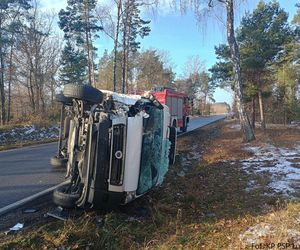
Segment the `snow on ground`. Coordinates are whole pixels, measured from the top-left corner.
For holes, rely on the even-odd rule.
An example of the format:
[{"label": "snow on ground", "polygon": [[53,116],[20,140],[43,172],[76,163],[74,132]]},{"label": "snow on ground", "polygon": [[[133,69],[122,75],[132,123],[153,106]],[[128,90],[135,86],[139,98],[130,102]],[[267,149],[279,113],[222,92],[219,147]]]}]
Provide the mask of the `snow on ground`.
[{"label": "snow on ground", "polygon": [[240,130],[241,129],[241,125],[239,124],[231,124],[227,126],[228,128],[233,129]]},{"label": "snow on ground", "polygon": [[266,223],[261,223],[251,227],[239,236],[240,240],[246,245],[258,244],[259,243],[261,238],[266,237],[270,237],[274,236],[275,231],[273,227],[270,224]]},{"label": "snow on ground", "polygon": [[[245,149],[253,153],[252,157],[245,160],[241,161],[243,168],[249,173],[264,174],[268,174],[271,180],[267,187],[271,188],[275,192],[291,198],[299,197],[300,177],[300,145],[290,149],[284,148],[278,148],[270,144],[265,144],[258,147],[253,147],[249,146]],[[256,188],[256,184],[255,181],[249,181],[247,190],[249,191]]]},{"label": "snow on ground", "polygon": [[33,141],[41,141],[47,139],[58,138],[59,131],[59,127],[58,126],[44,127],[40,127],[33,125],[28,125],[24,126],[19,126],[14,128],[10,130],[6,130],[0,131],[0,146],[3,145],[14,144],[18,142]]},{"label": "snow on ground", "polygon": [[[255,248],[254,245],[259,246],[259,244],[264,244],[269,243],[270,248],[267,247],[263,249],[287,249],[285,248],[278,248],[275,246],[281,246],[276,244],[275,245],[274,238],[276,241],[276,237],[279,236],[283,237],[284,240],[281,239],[280,243],[281,242],[289,243],[293,243],[295,246],[300,244],[300,233],[297,231],[293,229],[289,229],[277,227],[275,227],[271,224],[263,222],[251,227],[239,236],[240,240],[247,246],[249,247],[249,245],[253,249],[259,249],[260,248]],[[290,249],[300,249],[298,248],[287,248]],[[273,243],[273,248],[272,246]]]},{"label": "snow on ground", "polygon": [[[293,128],[300,129],[300,123],[293,123],[285,125],[283,124],[272,124],[268,123],[266,126],[268,127],[266,128]],[[233,123],[235,124],[230,124],[226,126],[231,129],[239,130],[241,129],[241,125],[238,123]],[[257,122],[256,121],[255,125],[257,128],[261,127],[261,123]]]},{"label": "snow on ground", "polygon": [[177,174],[177,176],[182,177],[184,177],[185,176],[187,171],[188,171],[191,166],[192,168],[192,161],[199,161],[201,158],[201,152],[198,151],[198,149],[197,145],[194,145],[190,147],[188,151],[189,151],[186,156],[182,156],[180,160],[181,160],[181,164],[182,168],[181,169]]}]

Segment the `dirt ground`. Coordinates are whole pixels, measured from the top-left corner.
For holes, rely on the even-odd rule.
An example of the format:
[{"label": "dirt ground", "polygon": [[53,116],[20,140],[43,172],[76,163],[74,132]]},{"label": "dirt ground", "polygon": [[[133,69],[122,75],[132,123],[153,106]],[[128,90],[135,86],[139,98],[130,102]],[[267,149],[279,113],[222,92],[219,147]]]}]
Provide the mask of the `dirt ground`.
[{"label": "dirt ground", "polygon": [[[0,221],[0,249],[213,249],[296,249],[300,249],[300,191],[298,183],[300,179],[300,130],[296,127],[270,126],[265,133],[256,128],[256,140],[251,143],[244,143],[236,121],[224,121],[197,130],[178,139],[178,152],[176,164],[170,168],[163,185],[128,205],[112,211],[82,211],[72,214],[71,218],[65,222],[41,216],[49,209],[44,206],[34,215],[25,215],[20,211],[16,216],[8,215]],[[14,217],[16,222],[25,221],[23,230],[13,235],[5,235],[4,232],[13,221]]]}]

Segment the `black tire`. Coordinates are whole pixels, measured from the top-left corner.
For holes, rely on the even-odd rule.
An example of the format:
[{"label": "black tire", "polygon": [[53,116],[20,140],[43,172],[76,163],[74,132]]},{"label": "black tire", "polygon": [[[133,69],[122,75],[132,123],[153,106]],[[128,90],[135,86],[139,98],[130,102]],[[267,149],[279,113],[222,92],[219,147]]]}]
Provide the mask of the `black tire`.
[{"label": "black tire", "polygon": [[66,167],[67,163],[67,159],[62,157],[54,156],[55,157],[51,157],[50,160],[50,164],[54,167]]},{"label": "black tire", "polygon": [[181,132],[186,132],[187,130],[187,124],[184,124],[184,126],[180,128]]},{"label": "black tire", "polygon": [[64,96],[61,92],[59,95],[58,93],[55,97],[55,101],[59,102],[65,105],[72,106],[72,98],[71,98]]},{"label": "black tire", "polygon": [[97,103],[101,103],[103,100],[103,95],[101,91],[88,85],[82,85],[70,84],[66,84],[63,91],[64,96],[71,98],[83,100],[88,102],[96,104]]},{"label": "black tire", "polygon": [[183,127],[180,128],[181,133],[182,132],[186,132],[187,130],[189,120],[187,119],[190,119],[184,116],[183,119]]},{"label": "black tire", "polygon": [[74,208],[76,204],[76,201],[80,198],[80,194],[78,193],[67,192],[70,187],[70,184],[66,184],[54,190],[53,195],[53,201],[55,204],[64,208]]},{"label": "black tire", "polygon": [[169,165],[173,165],[175,163],[176,153],[176,148],[177,134],[176,127],[170,127],[169,142],[170,140],[171,144],[169,154]]}]

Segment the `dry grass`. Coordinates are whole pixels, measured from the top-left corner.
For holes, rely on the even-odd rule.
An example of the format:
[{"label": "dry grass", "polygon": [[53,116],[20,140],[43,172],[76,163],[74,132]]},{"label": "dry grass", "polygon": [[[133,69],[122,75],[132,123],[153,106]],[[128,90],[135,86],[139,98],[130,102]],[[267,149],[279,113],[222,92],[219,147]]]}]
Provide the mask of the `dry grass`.
[{"label": "dry grass", "polygon": [[[107,213],[99,211],[87,212],[78,219],[70,220],[64,223],[55,221],[45,223],[43,227],[33,226],[26,229],[18,235],[6,238],[4,243],[0,243],[0,249],[213,249],[252,249],[251,245],[246,245],[240,236],[251,227],[265,223],[274,228],[276,234],[260,238],[260,242],[292,242],[290,231],[300,231],[298,216],[300,222],[300,204],[283,201],[279,197],[266,195],[267,189],[268,175],[250,176],[240,166],[239,160],[249,157],[250,153],[243,150],[244,145],[242,142],[240,132],[227,127],[228,121],[203,128],[184,137],[179,140],[179,153],[176,165],[171,167],[163,185],[140,199],[120,209]],[[300,130],[282,129],[269,129],[266,134],[256,130],[257,139],[252,145],[258,145],[267,141],[286,147],[294,145],[300,138]],[[245,192],[250,177],[256,178],[261,187],[249,192]]]}]

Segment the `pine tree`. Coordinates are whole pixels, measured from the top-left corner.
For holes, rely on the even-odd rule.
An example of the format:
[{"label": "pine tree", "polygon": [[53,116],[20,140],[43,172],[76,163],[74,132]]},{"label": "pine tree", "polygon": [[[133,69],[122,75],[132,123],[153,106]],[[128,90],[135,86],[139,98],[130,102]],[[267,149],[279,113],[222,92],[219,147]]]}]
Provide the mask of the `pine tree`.
[{"label": "pine tree", "polygon": [[266,86],[267,81],[264,79],[267,75],[269,66],[281,57],[284,45],[291,42],[293,35],[288,23],[288,13],[281,8],[278,2],[271,2],[267,4],[261,1],[252,14],[248,14],[243,18],[239,29],[237,38],[240,45],[241,56],[243,59],[242,65],[245,71],[250,71],[250,74],[254,75],[252,82],[257,89],[261,121],[261,125],[264,130],[266,128],[264,110],[263,91]]},{"label": "pine tree", "polygon": [[122,69],[122,93],[125,93],[125,86],[128,92],[128,74],[129,68],[128,59],[130,53],[135,53],[140,47],[140,43],[137,39],[138,37],[143,38],[146,36],[148,36],[151,30],[148,25],[151,21],[146,21],[141,18],[140,13],[141,15],[139,7],[142,5],[136,0],[126,0],[123,5],[122,26],[121,30],[123,35],[122,40],[123,38],[122,45],[123,52]]},{"label": "pine tree", "polygon": [[98,38],[97,32],[103,29],[97,24],[97,20],[94,15],[94,11],[96,6],[96,0],[68,0],[66,10],[62,9],[59,13],[59,27],[63,30],[65,39],[70,41],[75,44],[78,49],[85,53],[86,58],[87,68],[88,84],[90,85],[94,84],[95,80],[94,73],[94,55],[95,49],[93,45],[93,39]]},{"label": "pine tree", "polygon": [[62,52],[60,63],[61,63],[60,75],[59,77],[60,81],[64,84],[72,83],[77,84],[83,84],[86,80],[86,71],[87,59],[82,50],[76,49],[73,48],[70,41],[67,41],[67,42]]}]

